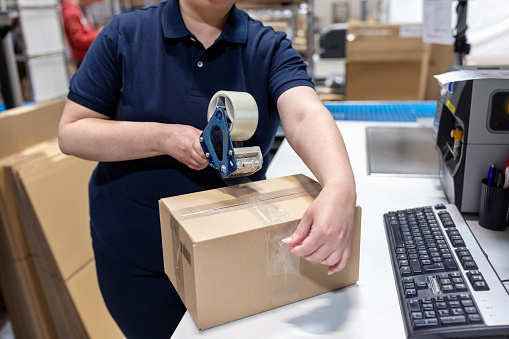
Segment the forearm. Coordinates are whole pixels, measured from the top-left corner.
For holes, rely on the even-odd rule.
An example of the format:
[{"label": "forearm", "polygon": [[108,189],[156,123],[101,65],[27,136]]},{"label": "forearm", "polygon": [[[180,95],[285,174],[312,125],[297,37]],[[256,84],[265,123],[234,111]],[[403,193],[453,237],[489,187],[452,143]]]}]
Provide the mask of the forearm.
[{"label": "forearm", "polygon": [[[79,157],[84,159],[98,161],[119,161],[136,159],[149,157],[163,154],[161,144],[161,140],[164,134],[162,124],[147,122],[136,122],[105,120],[94,118],[85,118],[61,126],[59,130],[59,142],[62,152]],[[167,126],[165,130],[171,130]]]},{"label": "forearm", "polygon": [[[295,94],[304,95],[305,93],[294,92],[294,97],[283,98],[286,102],[286,104],[291,103],[289,109],[292,114],[287,114],[282,117],[283,126],[285,131],[285,136],[289,143],[309,168],[323,187],[329,186],[333,186],[343,190],[348,190],[349,196],[355,200],[355,183],[346,148],[343,139],[337,126],[330,113],[317,98],[308,101],[306,105],[302,105],[298,100],[295,100]],[[306,110],[306,112],[299,112],[300,108]],[[312,89],[303,89],[306,91],[312,91]]]},{"label": "forearm", "polygon": [[160,155],[168,155],[192,169],[200,170],[206,167],[208,163],[199,142],[200,130],[192,126],[184,125],[149,122],[115,121],[104,115],[68,100],[65,106],[59,126],[59,144],[63,153],[89,160],[106,162],[121,161],[145,158]]},{"label": "forearm", "polygon": [[294,255],[300,256],[311,262],[317,262],[329,266],[328,275],[339,271],[346,265],[349,255],[354,223],[356,195],[354,177],[342,137],[330,113],[323,105],[314,90],[308,87],[297,87],[283,93],[278,101],[278,107],[286,137],[289,143],[316,177],[322,186],[322,190],[306,211],[292,236],[282,241],[291,246],[289,252]]}]

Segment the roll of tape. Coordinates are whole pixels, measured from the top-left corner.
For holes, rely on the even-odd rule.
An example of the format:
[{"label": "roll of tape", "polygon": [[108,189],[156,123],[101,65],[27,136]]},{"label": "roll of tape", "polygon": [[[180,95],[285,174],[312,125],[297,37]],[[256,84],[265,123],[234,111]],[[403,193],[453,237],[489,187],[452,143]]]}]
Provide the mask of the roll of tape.
[{"label": "roll of tape", "polygon": [[258,122],[258,109],[255,99],[250,94],[245,92],[223,91],[218,91],[212,98],[209,104],[207,118],[208,121],[214,113],[217,107],[222,107],[227,112],[231,141],[243,141],[247,140],[255,133]]}]

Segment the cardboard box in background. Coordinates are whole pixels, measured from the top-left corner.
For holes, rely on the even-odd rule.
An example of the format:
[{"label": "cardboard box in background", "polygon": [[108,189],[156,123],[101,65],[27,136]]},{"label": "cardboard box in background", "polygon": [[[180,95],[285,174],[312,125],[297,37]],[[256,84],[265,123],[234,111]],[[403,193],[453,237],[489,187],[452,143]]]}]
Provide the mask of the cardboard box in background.
[{"label": "cardboard box in background", "polygon": [[443,73],[453,62],[453,46],[432,45],[423,43],[419,25],[397,25],[350,22],[347,34],[347,44],[346,48],[347,60],[346,83],[346,100],[437,100],[439,93],[439,87],[433,75]]},{"label": "cardboard box in background", "polygon": [[310,262],[289,254],[282,240],[293,233],[304,212],[321,190],[318,183],[302,174],[167,198],[160,200],[160,213],[165,271],[175,287],[198,328],[202,330],[304,299],[356,283],[359,275],[360,225],[361,209],[357,206],[351,253],[347,266],[339,273],[328,276],[326,266]]},{"label": "cardboard box in background", "polygon": [[446,45],[430,44],[429,47],[431,50],[429,54],[429,60],[427,64],[427,72],[425,75],[425,85],[424,100],[438,100],[441,88],[437,80],[434,76],[440,74],[445,73],[449,67],[454,64],[454,46],[450,45]]}]

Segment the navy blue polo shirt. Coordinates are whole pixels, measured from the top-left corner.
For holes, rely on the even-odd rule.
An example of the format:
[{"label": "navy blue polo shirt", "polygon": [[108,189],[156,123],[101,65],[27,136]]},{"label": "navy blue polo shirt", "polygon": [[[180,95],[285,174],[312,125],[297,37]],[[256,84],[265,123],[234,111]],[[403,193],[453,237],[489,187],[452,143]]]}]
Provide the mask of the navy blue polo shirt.
[{"label": "navy blue polo shirt", "polygon": [[[103,29],[90,48],[82,64],[71,80],[68,99],[117,120],[128,121],[147,121],[191,125],[201,130],[207,125],[207,107],[212,96],[220,90],[249,92],[255,99],[259,110],[259,123],[254,136],[243,146],[259,145],[266,160],[280,121],[276,107],[277,100],[284,91],[296,86],[313,86],[301,56],[292,47],[285,34],[274,30],[251,18],[245,12],[233,7],[220,37],[207,50],[186,27],[181,16],[178,0],[171,0],[158,5],[119,14]],[[169,156],[159,156],[140,160],[99,163],[89,183],[91,224],[93,237],[114,254],[131,263],[162,272],[162,260],[158,205],[160,198],[224,186],[216,169],[209,168],[199,171],[192,170]],[[265,167],[253,176],[252,180],[264,179]]]}]

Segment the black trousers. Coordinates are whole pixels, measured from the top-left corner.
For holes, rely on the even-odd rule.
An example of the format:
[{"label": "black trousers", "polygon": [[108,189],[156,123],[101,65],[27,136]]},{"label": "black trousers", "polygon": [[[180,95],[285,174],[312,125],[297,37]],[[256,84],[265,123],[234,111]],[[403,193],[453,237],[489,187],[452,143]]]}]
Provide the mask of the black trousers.
[{"label": "black trousers", "polygon": [[160,338],[169,339],[178,325],[186,310],[172,284],[164,272],[151,272],[139,267],[128,264],[103,247],[98,240],[94,238],[94,247],[96,266],[100,289],[107,307],[110,313],[127,339],[148,338],[155,339]]}]

